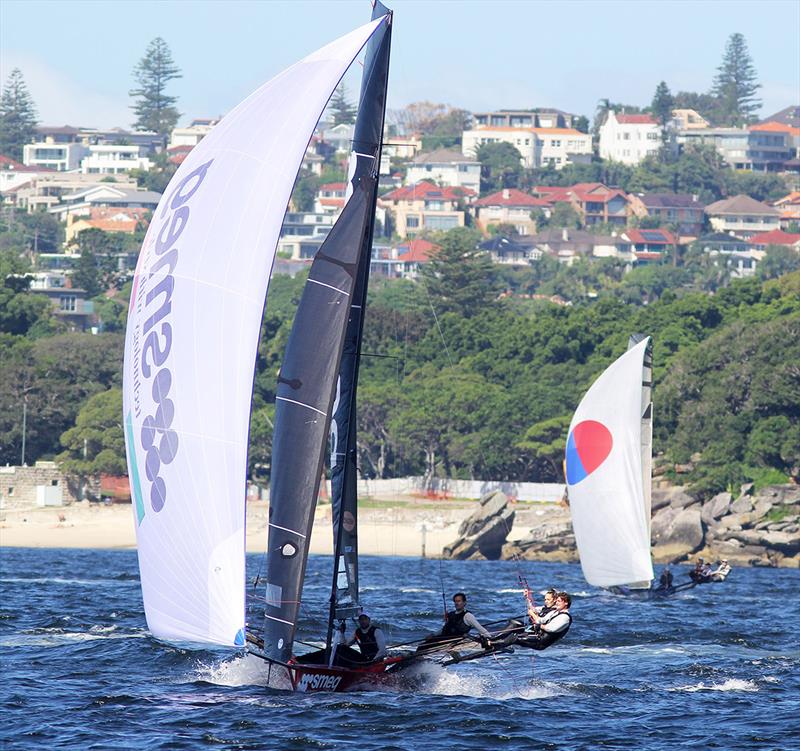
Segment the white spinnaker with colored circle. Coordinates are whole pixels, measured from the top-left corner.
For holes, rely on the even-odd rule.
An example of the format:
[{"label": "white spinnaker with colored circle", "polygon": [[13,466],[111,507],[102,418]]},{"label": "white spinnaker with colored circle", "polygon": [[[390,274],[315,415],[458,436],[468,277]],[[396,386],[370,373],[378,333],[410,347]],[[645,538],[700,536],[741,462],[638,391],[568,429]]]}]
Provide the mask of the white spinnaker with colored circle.
[{"label": "white spinnaker with colored circle", "polygon": [[571,517],[585,580],[594,586],[605,587],[622,585],[648,587],[653,577],[650,541],[651,428],[652,424],[650,342],[649,336],[635,344],[600,375],[581,401],[570,424],[565,464]]},{"label": "white spinnaker with colored circle", "polygon": [[316,123],[339,80],[385,17],[366,24],[307,57],[272,79],[230,112],[188,156],[168,186],[156,210],[140,254],[132,291],[125,346],[123,415],[147,627],[156,637],[172,641],[244,646],[245,611],[245,492],[247,447],[254,366],[265,298],[282,221],[299,167]]}]

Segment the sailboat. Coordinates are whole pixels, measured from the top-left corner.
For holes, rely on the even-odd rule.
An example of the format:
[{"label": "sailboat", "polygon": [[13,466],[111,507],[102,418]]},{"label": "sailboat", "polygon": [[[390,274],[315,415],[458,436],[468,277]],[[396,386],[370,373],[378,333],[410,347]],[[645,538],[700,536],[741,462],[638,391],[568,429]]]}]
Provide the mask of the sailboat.
[{"label": "sailboat", "polygon": [[653,573],[650,543],[652,441],[652,343],[650,337],[635,335],[630,338],[628,350],[605,370],[592,385],[579,404],[569,427],[565,460],[565,470],[570,510],[583,573],[588,583],[599,587],[646,591],[650,589]]},{"label": "sailboat", "polygon": [[392,15],[376,1],[371,21],[298,62],[272,79],[237,106],[190,153],[169,184],[157,208],[141,250],[133,283],[125,345],[123,415],[145,614],[152,636],[169,642],[242,648],[246,646],[245,549],[245,494],[249,421],[257,343],[282,219],[309,140],[334,89],[362,49],[367,46],[360,106],[350,167],[350,198],[311,267],[279,378],[273,451],[263,652],[268,661],[286,666],[295,689],[345,689],[351,676],[297,669],[293,647],[314,508],[329,429],[334,437],[333,470],[336,561],[326,652],[332,651],[333,621],[359,612],[355,496],[355,394],[385,105]]}]

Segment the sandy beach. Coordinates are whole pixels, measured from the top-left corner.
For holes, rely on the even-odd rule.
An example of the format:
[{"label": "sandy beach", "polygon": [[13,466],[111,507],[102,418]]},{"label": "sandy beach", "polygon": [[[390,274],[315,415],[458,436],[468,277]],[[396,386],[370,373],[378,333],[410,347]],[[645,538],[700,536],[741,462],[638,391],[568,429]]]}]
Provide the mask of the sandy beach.
[{"label": "sandy beach", "polygon": [[[0,514],[0,547],[26,547],[132,549],[137,546],[131,505],[105,505],[85,501],[61,507],[39,507],[4,509]],[[359,510],[359,545],[362,554],[396,556],[422,556],[423,528],[425,524],[425,554],[430,557],[438,556],[443,546],[455,540],[459,523],[476,509],[478,502],[403,498],[367,499]],[[250,501],[247,508],[246,536],[248,552],[262,552],[266,545],[268,504],[260,501]],[[332,553],[331,506],[326,504],[318,506],[311,541],[311,552],[319,554]],[[517,539],[525,534],[530,525],[516,523],[508,539]]]}]

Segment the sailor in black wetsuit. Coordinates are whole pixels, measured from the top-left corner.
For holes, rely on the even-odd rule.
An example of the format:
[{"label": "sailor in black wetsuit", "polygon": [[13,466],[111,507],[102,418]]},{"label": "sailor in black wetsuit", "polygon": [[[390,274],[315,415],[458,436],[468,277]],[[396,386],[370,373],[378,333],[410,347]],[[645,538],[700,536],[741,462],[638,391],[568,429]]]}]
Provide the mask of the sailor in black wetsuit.
[{"label": "sailor in black wetsuit", "polygon": [[386,656],[386,645],[385,638],[381,629],[371,624],[370,616],[363,611],[358,618],[358,626],[353,635],[347,642],[348,646],[358,643],[363,662],[373,662],[382,659]]}]

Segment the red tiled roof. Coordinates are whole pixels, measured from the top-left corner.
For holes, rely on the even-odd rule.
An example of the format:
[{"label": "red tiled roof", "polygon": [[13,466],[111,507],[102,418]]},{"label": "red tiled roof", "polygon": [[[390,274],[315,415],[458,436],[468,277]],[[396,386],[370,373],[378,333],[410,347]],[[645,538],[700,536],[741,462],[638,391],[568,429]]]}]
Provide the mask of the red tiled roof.
[{"label": "red tiled roof", "polygon": [[406,263],[413,262],[422,263],[427,262],[430,258],[439,248],[439,246],[424,239],[415,239],[398,246],[398,251],[406,248],[405,252],[398,254],[398,260]]},{"label": "red tiled roof", "polygon": [[319,198],[319,204],[323,206],[336,207],[340,207],[344,206],[345,200],[343,197],[331,197],[329,198]]},{"label": "red tiled roof", "polygon": [[800,234],[789,233],[781,230],[773,230],[771,231],[757,234],[752,236],[749,241],[752,245],[780,245],[793,246],[800,243]]},{"label": "red tiled roof", "polygon": [[339,191],[343,192],[346,191],[346,183],[342,182],[334,182],[320,185],[317,192],[328,191],[332,192]]},{"label": "red tiled roof", "polygon": [[635,251],[634,253],[635,257],[639,260],[658,260],[662,258],[662,252],[642,251]]},{"label": "red tiled roof", "polygon": [[477,207],[498,206],[551,206],[550,201],[534,197],[518,189],[505,189],[497,192],[476,201],[473,205]]},{"label": "red tiled roof", "polygon": [[0,154],[0,170],[5,170],[23,173],[34,172],[52,172],[56,170],[48,168],[33,166],[28,166],[16,161],[5,155]]},{"label": "red tiled roof", "polygon": [[[403,200],[424,200],[429,197],[444,200],[456,201],[463,197],[475,196],[475,192],[469,188],[448,186],[440,187],[429,181],[421,181],[414,185],[402,187],[388,193],[381,197],[384,200],[396,201]],[[429,194],[437,194],[434,196]]]},{"label": "red tiled roof", "polygon": [[750,128],[750,131],[777,132],[783,132],[793,136],[800,136],[800,128],[794,127],[787,124],[772,121],[761,124],[755,125]]},{"label": "red tiled roof", "polygon": [[622,124],[644,124],[655,125],[658,123],[648,114],[615,114],[617,121]]},{"label": "red tiled roof", "polygon": [[676,243],[676,239],[667,229],[651,229],[645,230],[632,229],[624,231],[625,236],[634,244],[649,244],[647,245],[660,244],[667,245]]}]

